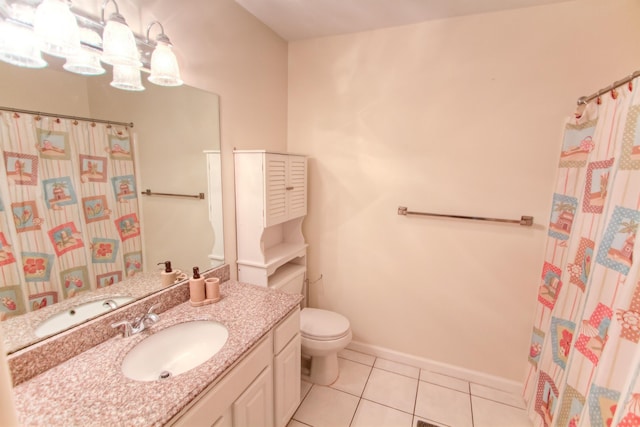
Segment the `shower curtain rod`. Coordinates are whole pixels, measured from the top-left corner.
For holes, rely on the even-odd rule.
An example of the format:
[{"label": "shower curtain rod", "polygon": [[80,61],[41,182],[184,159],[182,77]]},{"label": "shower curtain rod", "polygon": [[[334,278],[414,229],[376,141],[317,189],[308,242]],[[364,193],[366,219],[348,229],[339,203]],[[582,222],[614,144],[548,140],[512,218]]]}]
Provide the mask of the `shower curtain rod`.
[{"label": "shower curtain rod", "polygon": [[613,83],[609,86],[594,93],[588,96],[583,96],[577,99],[577,105],[585,104],[612,90],[621,86],[629,82],[640,75],[640,70],[633,73],[625,78],[621,80],[617,81]]},{"label": "shower curtain rod", "polygon": [[112,121],[100,119],[88,118],[83,117],[42,112],[37,111],[20,109],[8,107],[1,107],[0,105],[0,110],[8,111],[17,113],[30,114],[38,116],[43,116],[66,119],[79,120],[86,121],[90,122],[103,123],[111,125],[116,125],[128,127],[134,127],[133,122],[128,123],[122,122]]}]

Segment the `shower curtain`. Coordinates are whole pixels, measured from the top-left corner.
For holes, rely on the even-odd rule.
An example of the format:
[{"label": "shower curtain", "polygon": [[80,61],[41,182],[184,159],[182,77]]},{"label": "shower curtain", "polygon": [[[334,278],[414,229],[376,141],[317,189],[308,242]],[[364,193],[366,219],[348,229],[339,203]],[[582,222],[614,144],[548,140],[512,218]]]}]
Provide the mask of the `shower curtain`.
[{"label": "shower curtain", "polygon": [[138,201],[131,136],[128,128],[86,121],[56,118],[2,111],[0,115],[0,147],[2,154],[0,165],[0,320],[44,307],[88,290],[107,286],[142,271],[142,246],[140,233]]},{"label": "shower curtain", "polygon": [[528,357],[529,364],[524,393],[529,415],[536,426],[640,426],[640,274],[640,252],[635,244],[640,215],[640,96],[637,89],[640,81],[637,79],[589,104],[581,115],[572,115],[565,126],[549,225],[545,258],[540,277],[536,311]]}]

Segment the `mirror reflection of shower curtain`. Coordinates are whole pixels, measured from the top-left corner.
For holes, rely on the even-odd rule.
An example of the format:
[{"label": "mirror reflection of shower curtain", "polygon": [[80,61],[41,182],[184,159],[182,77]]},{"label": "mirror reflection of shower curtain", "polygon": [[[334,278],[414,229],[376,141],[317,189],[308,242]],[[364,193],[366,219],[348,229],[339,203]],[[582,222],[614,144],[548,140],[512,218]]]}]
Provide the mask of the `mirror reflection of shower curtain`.
[{"label": "mirror reflection of shower curtain", "polygon": [[86,121],[37,116],[29,114],[0,111],[0,147],[2,151],[0,166],[0,319],[39,309],[88,290],[105,287],[142,271],[142,245],[140,235],[139,212],[131,134],[129,128]]},{"label": "mirror reflection of shower curtain", "polygon": [[637,90],[640,80],[634,79],[632,90],[628,85],[602,96],[601,104],[594,102],[588,106],[580,118],[570,117],[565,127],[549,226],[545,259],[539,283],[538,301],[528,358],[529,362],[524,393],[530,417],[536,426],[640,426],[640,249],[635,244],[640,215],[640,95]]}]

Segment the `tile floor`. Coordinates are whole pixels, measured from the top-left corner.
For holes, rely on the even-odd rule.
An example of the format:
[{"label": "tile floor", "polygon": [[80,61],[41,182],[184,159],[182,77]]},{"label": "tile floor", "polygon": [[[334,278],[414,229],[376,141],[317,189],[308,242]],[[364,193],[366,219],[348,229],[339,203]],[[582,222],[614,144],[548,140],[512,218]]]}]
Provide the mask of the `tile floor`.
[{"label": "tile floor", "polygon": [[418,420],[439,426],[462,427],[530,427],[522,399],[518,396],[455,378],[442,375],[347,349],[339,353],[340,376],[336,382],[328,387],[315,385],[302,381],[302,401],[287,427],[415,427]]}]

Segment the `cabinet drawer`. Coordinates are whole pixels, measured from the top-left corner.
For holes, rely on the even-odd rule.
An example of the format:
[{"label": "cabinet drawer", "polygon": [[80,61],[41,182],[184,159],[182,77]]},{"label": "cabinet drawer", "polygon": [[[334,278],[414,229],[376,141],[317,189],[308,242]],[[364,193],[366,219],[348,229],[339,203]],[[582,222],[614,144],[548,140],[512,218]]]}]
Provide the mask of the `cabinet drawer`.
[{"label": "cabinet drawer", "polygon": [[223,418],[224,413],[264,369],[272,364],[272,337],[269,333],[247,356],[234,366],[228,368],[230,372],[214,385],[194,399],[195,403],[182,410],[168,425],[189,427],[204,426],[209,427],[217,423],[219,419]]},{"label": "cabinet drawer", "polygon": [[273,353],[277,355],[287,344],[293,337],[299,333],[300,329],[300,309],[296,308],[294,312],[292,313],[275,328],[274,343],[274,349]]}]

